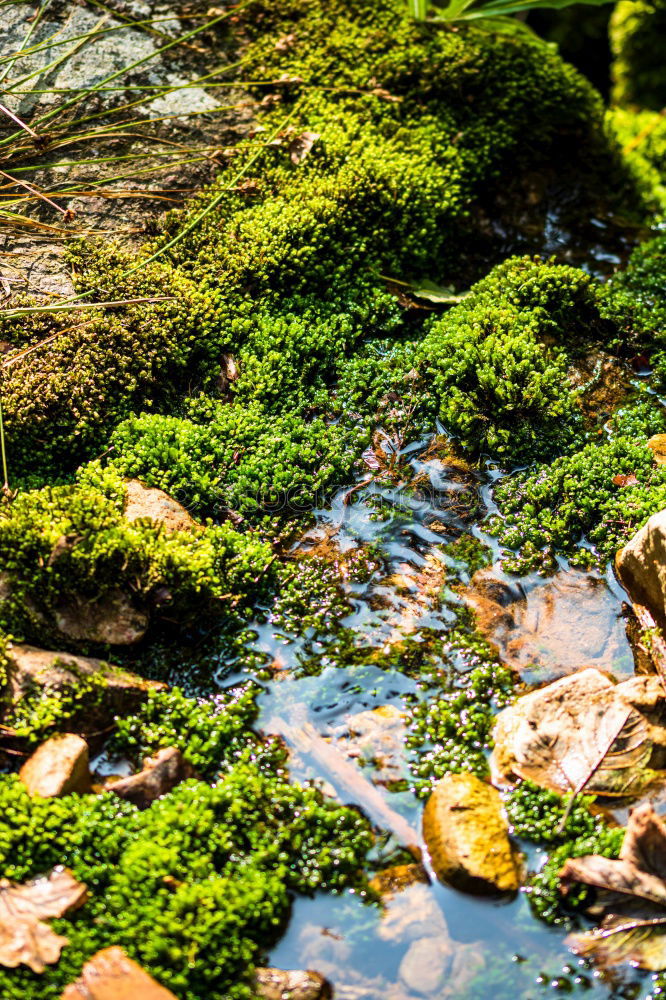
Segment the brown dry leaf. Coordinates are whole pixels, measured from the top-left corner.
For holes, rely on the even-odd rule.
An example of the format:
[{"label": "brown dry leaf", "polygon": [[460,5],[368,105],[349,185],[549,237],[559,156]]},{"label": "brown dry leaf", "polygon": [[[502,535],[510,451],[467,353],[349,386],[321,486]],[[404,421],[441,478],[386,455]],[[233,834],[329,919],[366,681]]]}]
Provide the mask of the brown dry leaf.
[{"label": "brown dry leaf", "polygon": [[560,794],[587,788],[590,792],[607,796],[635,795],[655,777],[648,765],[652,756],[654,731],[645,715],[631,704],[657,685],[662,696],[658,678],[637,678],[616,686],[597,670],[589,668],[522,697],[499,715],[494,732],[495,749],[492,760],[495,777],[502,783],[514,776],[529,780]]},{"label": "brown dry leaf", "polygon": [[617,474],[612,479],[612,483],[620,488],[624,488],[638,484],[638,480],[634,473],[629,474]]},{"label": "brown dry leaf", "polygon": [[86,886],[78,882],[66,868],[56,868],[49,875],[21,885],[12,883],[4,879],[0,880],[0,965],[12,968],[24,963],[36,973],[42,973],[47,965],[57,962],[67,939],[54,933],[42,920],[61,916],[83,905],[87,898]]},{"label": "brown dry leaf", "polygon": [[305,131],[293,139],[289,145],[289,152],[291,161],[296,165],[300,164],[309,154],[314,144],[321,136],[317,133]]},{"label": "brown dry leaf", "polygon": [[590,913],[603,916],[600,926],[592,931],[570,935],[567,942],[576,954],[593,956],[598,962],[608,965],[629,961],[644,969],[658,971],[666,968],[666,826],[649,803],[632,810],[618,861],[594,855],[568,859],[560,873],[560,880],[565,894],[571,884],[583,883],[596,889],[596,902]]}]

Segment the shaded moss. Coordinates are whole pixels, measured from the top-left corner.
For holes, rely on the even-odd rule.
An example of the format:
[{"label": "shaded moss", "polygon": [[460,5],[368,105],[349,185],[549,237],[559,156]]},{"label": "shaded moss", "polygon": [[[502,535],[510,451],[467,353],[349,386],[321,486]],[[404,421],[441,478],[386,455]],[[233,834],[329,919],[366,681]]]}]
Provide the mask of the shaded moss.
[{"label": "shaded moss", "polygon": [[663,56],[663,39],[666,28],[666,4],[661,0],[621,0],[616,5],[611,17],[610,28],[611,47],[614,58],[611,69],[613,84],[612,94],[614,102],[621,105],[636,105],[658,111],[666,104],[666,69]]}]

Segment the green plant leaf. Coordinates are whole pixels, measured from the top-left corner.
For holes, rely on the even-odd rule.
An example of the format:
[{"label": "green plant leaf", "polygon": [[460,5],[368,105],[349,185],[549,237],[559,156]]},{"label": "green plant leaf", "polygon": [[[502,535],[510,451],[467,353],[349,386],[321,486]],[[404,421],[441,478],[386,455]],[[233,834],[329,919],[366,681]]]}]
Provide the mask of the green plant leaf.
[{"label": "green plant leaf", "polygon": [[408,0],[408,8],[413,17],[418,20],[425,20],[426,18],[429,4],[429,0]]},{"label": "green plant leaf", "polygon": [[[491,19],[513,15],[537,9],[563,9],[581,0],[484,0],[452,0],[439,11],[437,20],[445,21]],[[611,2],[611,0],[582,0],[585,4],[598,6]]]},{"label": "green plant leaf", "polygon": [[417,298],[423,299],[438,304],[451,304],[459,302],[469,294],[469,292],[456,293],[452,287],[448,286],[440,286],[424,278],[419,286],[415,286],[410,289],[410,294]]}]

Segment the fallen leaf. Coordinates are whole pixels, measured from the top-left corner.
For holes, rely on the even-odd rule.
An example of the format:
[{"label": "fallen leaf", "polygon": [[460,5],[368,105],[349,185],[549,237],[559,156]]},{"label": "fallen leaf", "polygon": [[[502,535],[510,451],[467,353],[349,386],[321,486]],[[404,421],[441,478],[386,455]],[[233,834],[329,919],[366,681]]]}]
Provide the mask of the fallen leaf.
[{"label": "fallen leaf", "polygon": [[611,965],[629,961],[644,969],[658,971],[666,968],[666,826],[649,803],[632,810],[618,861],[592,855],[569,859],[560,872],[560,881],[565,895],[572,884],[586,884],[596,889],[596,898],[590,913],[604,916],[599,927],[587,932],[571,934],[566,941],[576,954],[593,956],[599,963]]},{"label": "fallen leaf", "polygon": [[452,304],[460,301],[468,296],[469,292],[456,293],[454,289],[450,286],[440,286],[435,283],[428,280],[422,280],[419,286],[415,286],[410,289],[410,294],[414,296],[434,303],[443,304]]},{"label": "fallen leaf", "polygon": [[42,920],[61,916],[83,905],[87,898],[86,886],[76,880],[66,868],[56,868],[49,875],[24,884],[15,884],[4,879],[0,880],[0,965],[12,968],[24,963],[36,973],[42,973],[47,965],[58,961],[63,947],[68,943],[67,939],[54,933]]},{"label": "fallen leaf", "polygon": [[385,89],[380,87],[376,87],[371,90],[372,95],[377,97],[382,100],[393,103],[397,103],[402,102],[403,98],[399,96],[393,95]]},{"label": "fallen leaf", "polygon": [[617,474],[612,479],[612,483],[617,486],[623,488],[639,484],[638,480],[634,473],[628,474]]},{"label": "fallen leaf", "polygon": [[314,144],[321,136],[317,133],[306,131],[292,139],[289,145],[289,151],[291,162],[297,165],[302,162],[309,154]]},{"label": "fallen leaf", "polygon": [[370,445],[362,454],[362,459],[367,466],[374,471],[378,470],[380,467],[380,462],[377,457],[373,448]]},{"label": "fallen leaf", "polygon": [[658,716],[663,703],[663,689],[657,676],[635,677],[616,686],[596,669],[589,668],[522,697],[498,716],[494,732],[493,770],[497,780],[503,784],[515,776],[528,780],[561,794],[587,787],[589,792],[607,796],[623,796],[640,792],[656,775],[649,765],[655,745],[661,745],[666,734],[660,726],[652,724],[648,715]]}]

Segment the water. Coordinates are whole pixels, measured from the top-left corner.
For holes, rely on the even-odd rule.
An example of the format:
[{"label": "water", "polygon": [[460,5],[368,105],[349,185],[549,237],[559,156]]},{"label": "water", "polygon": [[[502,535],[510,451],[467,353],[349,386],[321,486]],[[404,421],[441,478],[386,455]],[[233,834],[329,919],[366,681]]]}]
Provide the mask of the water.
[{"label": "water", "polygon": [[[487,563],[497,559],[497,544],[483,533],[483,517],[493,509],[491,488],[502,473],[491,466],[474,473],[448,453],[436,433],[399,453],[401,475],[368,481],[368,473],[335,494],[316,514],[316,524],[293,546],[295,559],[321,550],[337,556],[350,611],[334,627],[284,630],[267,615],[251,624],[251,646],[264,664],[280,664],[263,686],[257,729],[282,734],[291,748],[291,773],[296,780],[317,779],[328,793],[375,816],[365,797],[370,787],[414,832],[421,850],[421,803],[407,787],[409,774],[399,719],[406,706],[428,693],[421,680],[420,663],[434,676],[452,669],[437,643],[451,629],[461,604],[459,585],[468,585],[474,568],[450,544],[471,536],[484,545]],[[636,1000],[648,996],[651,978],[628,967],[603,974],[570,954],[561,929],[547,927],[532,915],[526,890],[510,901],[484,901],[440,885],[429,871],[425,882],[417,881],[377,905],[356,893],[295,899],[287,930],[266,960],[282,968],[314,968],[331,978],[339,1000],[408,1000],[426,996],[471,1000],[532,1000],[553,994],[604,1000]],[[611,576],[571,569],[564,560],[550,580],[534,575],[510,582],[519,599],[511,605],[513,624],[494,636],[501,652],[528,683],[539,683],[592,664],[621,679],[631,674],[633,663],[622,616],[623,593]],[[365,731],[369,713],[381,708],[393,720],[383,755],[373,761],[373,733]],[[395,861],[417,870],[394,836],[383,837],[373,858],[377,870]],[[360,583],[345,573],[345,559],[364,551],[372,553],[372,572]],[[530,871],[538,870],[546,856],[532,845],[522,844]],[[313,754],[298,736],[304,726],[322,740]]]}]

